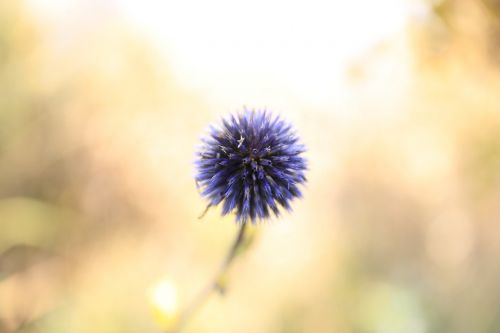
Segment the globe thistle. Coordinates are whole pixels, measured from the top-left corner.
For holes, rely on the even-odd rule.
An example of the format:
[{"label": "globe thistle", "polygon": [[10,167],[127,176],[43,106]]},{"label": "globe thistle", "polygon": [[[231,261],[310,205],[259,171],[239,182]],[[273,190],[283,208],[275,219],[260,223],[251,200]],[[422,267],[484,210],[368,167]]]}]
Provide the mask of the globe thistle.
[{"label": "globe thistle", "polygon": [[306,147],[300,143],[298,137],[290,124],[264,110],[245,110],[244,112],[222,119],[222,123],[218,127],[211,126],[209,135],[202,139],[203,144],[197,155],[195,164],[197,169],[196,182],[201,188],[201,195],[209,200],[207,209],[222,202],[222,214],[225,215],[235,210],[237,222],[245,223],[267,218],[273,213],[278,216],[280,212],[279,206],[291,211],[290,201],[297,197],[301,197],[300,185],[306,182],[305,172],[306,168],[306,160],[301,156]]}]

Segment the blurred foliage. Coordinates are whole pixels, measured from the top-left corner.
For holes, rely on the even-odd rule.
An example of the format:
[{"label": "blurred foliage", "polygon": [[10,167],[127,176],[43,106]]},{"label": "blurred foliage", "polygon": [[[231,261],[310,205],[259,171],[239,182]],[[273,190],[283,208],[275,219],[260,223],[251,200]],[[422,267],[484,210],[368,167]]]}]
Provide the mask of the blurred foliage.
[{"label": "blurred foliage", "polygon": [[[498,235],[500,231],[500,75],[499,64],[500,2],[492,0],[421,1],[430,14],[411,24],[405,38],[411,58],[409,91],[393,91],[401,82],[388,80],[386,71],[382,81],[373,80],[376,66],[393,68],[401,61],[400,54],[383,56],[389,47],[379,46],[359,68],[365,70],[355,83],[346,83],[353,95],[348,105],[363,114],[345,123],[329,110],[334,107],[297,106],[304,120],[300,127],[310,146],[311,174],[305,200],[289,220],[257,226],[243,248],[245,261],[223,280],[230,285],[224,299],[215,297],[185,331],[200,332],[305,332],[384,333],[498,332],[500,328],[500,272]],[[167,271],[175,277],[181,303],[190,298],[211,274],[234,229],[229,219],[219,224],[211,211],[199,224],[194,222],[203,205],[197,196],[189,169],[198,133],[213,115],[200,92],[186,92],[170,75],[165,60],[127,24],[112,15],[103,18],[93,13],[70,27],[44,22],[19,1],[4,1],[0,3],[0,332],[160,332],[150,315],[146,298],[149,286]],[[397,114],[373,114],[375,108],[401,108]],[[379,94],[381,81],[388,86],[377,101],[385,103],[377,107],[371,96]]]}]

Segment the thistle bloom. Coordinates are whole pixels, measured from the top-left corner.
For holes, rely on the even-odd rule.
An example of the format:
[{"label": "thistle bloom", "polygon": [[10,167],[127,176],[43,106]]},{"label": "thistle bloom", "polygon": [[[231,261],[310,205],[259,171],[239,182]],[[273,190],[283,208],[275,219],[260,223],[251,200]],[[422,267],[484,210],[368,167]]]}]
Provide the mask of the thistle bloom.
[{"label": "thistle bloom", "polygon": [[217,127],[211,126],[209,135],[204,140],[195,163],[197,170],[196,180],[201,188],[201,195],[209,200],[208,208],[223,203],[221,214],[225,215],[235,210],[237,222],[246,223],[250,220],[253,224],[258,219],[268,218],[272,211],[277,217],[280,213],[279,206],[291,211],[290,201],[297,197],[301,197],[301,192],[298,186],[306,182],[305,172],[306,168],[306,160],[300,155],[305,151],[305,147],[300,142],[291,125],[286,122],[279,117],[274,117],[268,112],[264,110],[245,110],[244,112],[222,119],[222,124]]}]

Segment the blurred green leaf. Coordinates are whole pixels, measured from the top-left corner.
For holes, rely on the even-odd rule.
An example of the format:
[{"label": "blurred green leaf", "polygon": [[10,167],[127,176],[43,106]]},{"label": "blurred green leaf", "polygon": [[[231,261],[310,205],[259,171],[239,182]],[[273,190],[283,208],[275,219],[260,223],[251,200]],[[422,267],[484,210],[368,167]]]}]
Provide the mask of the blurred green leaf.
[{"label": "blurred green leaf", "polygon": [[28,198],[8,198],[0,201],[0,253],[14,246],[23,245],[50,250],[60,242],[66,234],[67,222],[69,215],[67,211],[54,205],[49,204],[36,200]]}]

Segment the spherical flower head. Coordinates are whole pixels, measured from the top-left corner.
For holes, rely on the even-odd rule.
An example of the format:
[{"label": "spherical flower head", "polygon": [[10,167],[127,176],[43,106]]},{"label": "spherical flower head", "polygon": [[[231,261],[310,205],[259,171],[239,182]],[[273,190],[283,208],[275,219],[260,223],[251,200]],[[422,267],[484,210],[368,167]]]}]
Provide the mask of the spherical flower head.
[{"label": "spherical flower head", "polygon": [[198,153],[195,164],[197,169],[196,181],[201,188],[201,195],[209,200],[208,208],[222,203],[222,213],[224,215],[236,210],[236,221],[244,223],[250,222],[255,223],[257,219],[266,219],[273,213],[278,217],[281,207],[291,211],[290,203],[294,198],[303,196],[298,186],[306,182],[305,171],[307,167],[306,162],[302,155],[305,151],[305,146],[299,142],[299,138],[290,124],[264,110],[246,110],[241,113],[224,118],[219,126],[211,126],[209,135],[202,139],[203,143]]}]

